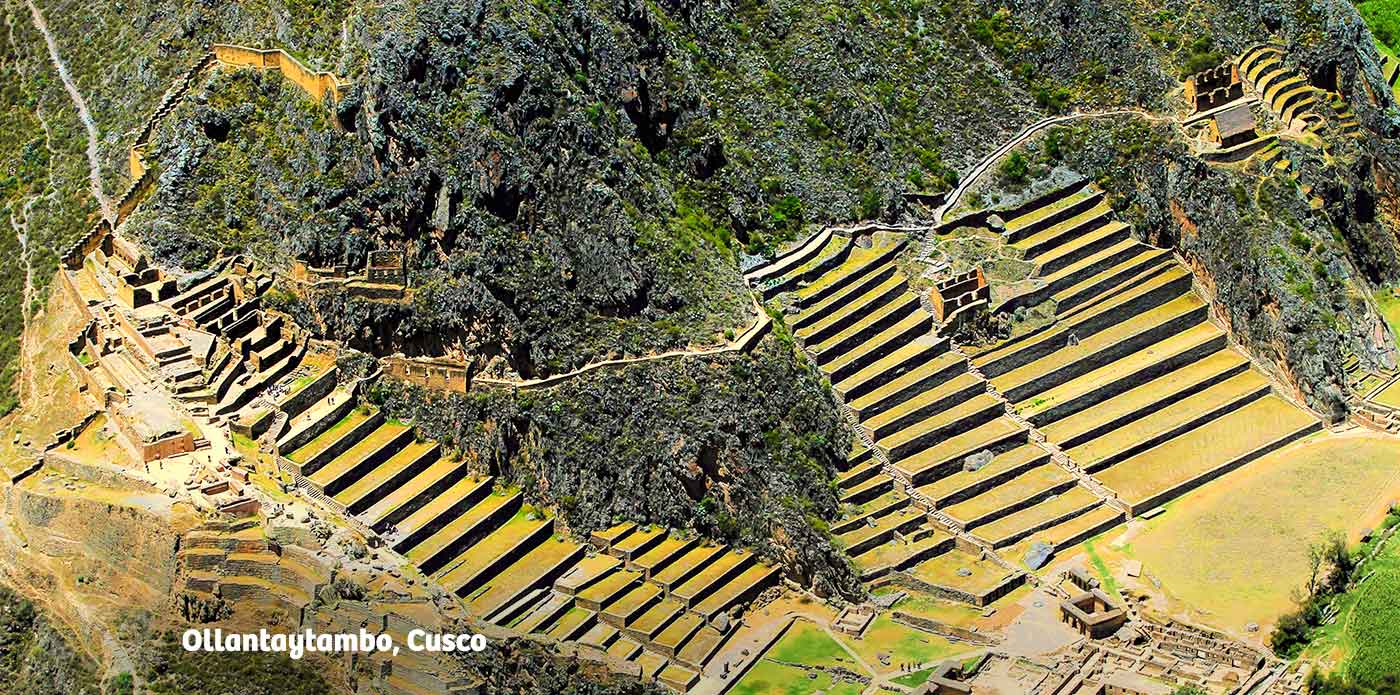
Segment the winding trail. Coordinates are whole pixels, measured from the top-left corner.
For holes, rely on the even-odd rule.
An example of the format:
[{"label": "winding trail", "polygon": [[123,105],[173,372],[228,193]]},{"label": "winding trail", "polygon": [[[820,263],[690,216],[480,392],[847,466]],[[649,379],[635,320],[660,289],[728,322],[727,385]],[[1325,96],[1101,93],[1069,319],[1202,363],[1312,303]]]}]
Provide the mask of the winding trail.
[{"label": "winding trail", "polygon": [[87,141],[86,154],[89,161],[89,177],[91,192],[99,204],[104,219],[114,223],[116,216],[116,208],[103,189],[98,144],[100,133],[88,109],[85,101],[60,54],[57,43],[49,29],[44,16],[32,0],[26,0],[35,28],[43,35],[53,64],[70,97],[87,132]]},{"label": "winding trail", "polygon": [[933,221],[935,225],[942,225],[947,212],[951,210],[971,186],[999,159],[1040,131],[1051,126],[1076,120],[1121,115],[1133,115],[1151,120],[1162,121],[1175,119],[1150,113],[1144,110],[1132,108],[1124,108],[1100,111],[1080,112],[1043,119],[1029,125],[1016,136],[1005,143],[976,164],[968,174],[962,178],[959,184],[948,196],[944,204],[937,209]]}]

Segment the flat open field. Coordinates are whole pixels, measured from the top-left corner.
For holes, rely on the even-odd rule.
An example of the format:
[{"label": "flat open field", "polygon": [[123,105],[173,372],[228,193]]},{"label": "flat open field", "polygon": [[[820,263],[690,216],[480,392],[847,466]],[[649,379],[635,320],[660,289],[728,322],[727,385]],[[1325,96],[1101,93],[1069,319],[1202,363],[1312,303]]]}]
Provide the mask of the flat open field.
[{"label": "flat open field", "polygon": [[815,679],[809,678],[809,671],[789,664],[800,663],[816,668],[840,666],[861,674],[864,670],[846,650],[821,628],[806,620],[796,620],[747,673],[728,691],[728,695],[808,695],[823,691],[831,695],[855,695],[861,692],[862,685],[854,682],[833,681],[832,675],[821,671],[812,671],[818,675]]},{"label": "flat open field", "polygon": [[1330,529],[1345,529],[1354,539],[1361,529],[1379,523],[1390,500],[1400,496],[1400,442],[1369,433],[1336,436],[1323,433],[1277,451],[1169,504],[1167,513],[1145,522],[1146,530],[1133,537],[1123,552],[1144,562],[1144,571],[1160,579],[1166,590],[1193,607],[1206,612],[1204,618],[1222,628],[1240,633],[1248,622],[1260,622],[1262,635],[1277,616],[1293,607],[1289,593],[1307,579],[1307,546]]},{"label": "flat open field", "polygon": [[[953,643],[939,636],[924,632],[895,622],[889,612],[882,612],[870,624],[860,639],[841,634],[840,639],[863,659],[869,665],[886,673],[897,673],[900,663],[935,664],[953,655],[970,651],[970,645]],[[880,654],[887,654],[891,665],[884,668],[879,659]]]},{"label": "flat open field", "polygon": [[818,672],[816,679],[809,679],[807,670],[761,659],[725,695],[812,695],[821,692],[831,695],[858,695],[865,686],[858,682],[834,681],[829,674]]}]

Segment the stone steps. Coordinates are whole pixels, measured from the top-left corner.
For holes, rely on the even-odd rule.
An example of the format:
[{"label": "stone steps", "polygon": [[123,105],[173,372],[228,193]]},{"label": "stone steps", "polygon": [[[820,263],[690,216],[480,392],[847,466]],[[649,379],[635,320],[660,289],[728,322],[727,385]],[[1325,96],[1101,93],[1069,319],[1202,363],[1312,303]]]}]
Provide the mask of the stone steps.
[{"label": "stone steps", "polygon": [[929,335],[917,338],[905,344],[847,378],[835,383],[833,387],[844,401],[850,402],[868,394],[920,365],[946,352],[949,341]]},{"label": "stone steps", "polygon": [[1174,263],[1169,249],[1159,249],[1134,242],[1128,246],[1134,252],[1124,260],[1076,283],[1054,292],[1051,297],[1056,303],[1057,316],[1065,320],[1072,310],[1097,298],[1106,297],[1113,288],[1120,288],[1135,279],[1145,279],[1170,268]]},{"label": "stone steps", "polygon": [[1276,396],[1266,395],[1101,471],[1097,476],[1104,484],[1116,490],[1134,514],[1157,506],[1195,487],[1299,438],[1321,429],[1321,423],[1310,414]]},{"label": "stone steps", "polygon": [[385,421],[376,430],[329,462],[306,477],[326,494],[333,496],[412,443],[414,435],[412,428],[403,424]]},{"label": "stone steps", "polygon": [[432,577],[447,590],[462,596],[468,596],[488,581],[497,576],[519,558],[541,544],[549,542],[554,530],[553,519],[531,519],[523,512],[518,512],[516,516],[465,549],[455,558],[446,562],[439,568],[433,571]]},{"label": "stone steps", "polygon": [[[867,339],[863,343],[836,357],[824,365],[823,369],[832,381],[840,381],[858,372],[902,346],[929,334],[934,327],[934,321],[931,315],[921,309],[916,299],[910,306],[910,310],[903,318]],[[819,354],[817,358],[820,363],[824,361],[824,355]]]},{"label": "stone steps", "polygon": [[[964,401],[946,404],[943,408],[915,409],[903,417],[893,418],[871,433],[876,438],[876,446],[891,460],[902,459],[943,439],[965,432],[1005,413],[1005,409],[1000,400],[985,391],[985,385],[973,383],[967,390],[974,395]],[[867,431],[873,429],[866,425]]]},{"label": "stone steps", "polygon": [[1015,243],[1038,233],[1097,204],[1101,193],[1095,189],[1079,183],[1031,203],[1031,207],[1022,210],[1016,215],[1005,221],[1005,237],[1008,242]]},{"label": "stone steps", "polygon": [[1050,461],[1050,454],[1036,444],[1025,444],[994,456],[985,466],[974,471],[960,470],[917,488],[917,492],[932,501],[936,507],[943,508],[980,494],[1031,469]]},{"label": "stone steps", "polygon": [[360,513],[393,491],[405,485],[441,458],[441,449],[435,441],[410,443],[353,483],[333,495],[334,499],[345,506],[353,514]]},{"label": "stone steps", "polygon": [[872,249],[852,249],[846,262],[827,273],[813,280],[811,284],[798,290],[798,305],[805,310],[799,318],[811,320],[823,314],[825,310],[840,306],[853,297],[861,295],[863,291],[850,291],[855,287],[862,286],[868,289],[881,282],[883,277],[895,270],[893,260],[905,247],[908,242],[907,237],[901,236],[893,240],[878,234],[872,238]]},{"label": "stone steps", "polygon": [[[891,272],[879,283],[858,296],[847,298],[843,296],[836,298],[842,302],[836,305],[821,318],[810,323],[799,324],[808,314],[802,314],[794,325],[794,335],[802,345],[814,346],[842,333],[853,325],[867,318],[872,308],[885,306],[907,292],[907,280],[902,273]],[[863,289],[862,285],[853,289]]]},{"label": "stone steps", "polygon": [[[523,494],[512,493],[488,495],[463,513],[452,515],[448,521],[425,525],[420,533],[415,534],[396,544],[395,549],[429,575],[486,535],[498,529],[520,509],[523,503]],[[434,529],[429,536],[423,537],[428,529]]]},{"label": "stone steps", "polygon": [[893,434],[921,420],[947,412],[986,394],[985,382],[972,374],[964,372],[938,385],[877,413],[861,420],[861,426],[871,439],[877,441]]},{"label": "stone steps", "polygon": [[700,542],[695,538],[680,538],[670,535],[666,539],[655,545],[641,555],[626,561],[626,568],[642,572],[649,580],[655,573],[664,569],[683,556]]},{"label": "stone steps", "polygon": [[464,512],[491,494],[495,480],[490,477],[464,477],[441,493],[392,524],[397,530],[401,540],[396,544],[406,549],[415,545],[434,533],[456,515]]},{"label": "stone steps", "polygon": [[1249,369],[1249,361],[1235,351],[1227,349],[1218,351],[1196,362],[1158,377],[1146,383],[1095,404],[1093,408],[1066,415],[1051,409],[1029,417],[1051,441],[1063,448],[1071,448],[1135,420],[1173,405],[1183,399]]},{"label": "stone steps", "polygon": [[899,474],[916,487],[946,475],[962,466],[966,457],[983,450],[999,450],[1025,443],[1028,432],[1008,417],[1003,416],[992,420],[978,427],[945,440],[931,447],[899,461],[893,462],[894,468]]},{"label": "stone steps", "polygon": [[877,301],[860,306],[852,315],[853,320],[841,326],[840,330],[824,334],[821,338],[814,333],[811,338],[801,340],[804,346],[816,354],[819,364],[825,364],[858,346],[919,308],[917,296],[909,293],[901,286],[898,291]]},{"label": "stone steps", "polygon": [[1064,319],[1051,327],[1008,340],[979,353],[972,358],[972,364],[990,378],[999,376],[1050,354],[1066,345],[1072,333],[1081,340],[1188,292],[1190,285],[1190,273],[1183,268],[1178,267],[1173,270],[1151,277],[1141,284],[1081,312],[1072,318]]},{"label": "stone steps", "polygon": [[1076,484],[1075,477],[1054,463],[1046,463],[1026,471],[979,495],[947,507],[942,510],[960,523],[963,530],[973,529],[1009,515],[1034,504],[1049,496],[1065,492]]},{"label": "stone steps", "polygon": [[778,277],[800,266],[815,257],[834,235],[834,230],[829,227],[819,231],[788,253],[766,263],[762,263],[746,272],[745,279],[751,284]]},{"label": "stone steps", "polygon": [[1107,223],[1111,217],[1112,209],[1104,200],[1101,192],[1096,191],[1072,208],[1078,212],[1044,228],[1032,235],[1013,238],[1009,241],[1010,245],[1022,251],[1026,260],[1032,260],[1082,234]]},{"label": "stone steps", "polygon": [[1111,220],[1103,226],[1087,231],[1073,239],[1051,249],[1037,258],[1037,276],[1048,276],[1117,243],[1130,238],[1130,228],[1125,224],[1116,220]]},{"label": "stone steps", "polygon": [[995,548],[1001,548],[1010,545],[1039,531],[1061,524],[1089,511],[1100,504],[1099,498],[1085,488],[1076,486],[1062,494],[1039,501],[1035,504],[979,527],[972,533]]},{"label": "stone steps", "polygon": [[802,264],[794,267],[778,277],[771,277],[760,283],[762,300],[768,301],[782,293],[793,291],[815,278],[839,266],[849,255],[853,246],[852,238],[833,234],[822,247]]}]

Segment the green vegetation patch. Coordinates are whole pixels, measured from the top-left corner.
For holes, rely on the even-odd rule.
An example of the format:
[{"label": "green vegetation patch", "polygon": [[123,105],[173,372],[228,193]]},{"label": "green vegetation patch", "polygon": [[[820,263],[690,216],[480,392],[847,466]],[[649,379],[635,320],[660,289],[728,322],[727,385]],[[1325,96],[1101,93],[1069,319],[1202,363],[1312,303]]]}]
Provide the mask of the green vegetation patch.
[{"label": "green vegetation patch", "polygon": [[812,695],[821,692],[831,695],[859,695],[865,687],[863,683],[852,681],[838,681],[827,673],[807,670],[762,659],[757,663],[728,691],[727,695]]},{"label": "green vegetation patch", "polygon": [[842,646],[820,627],[806,620],[797,620],[788,629],[780,640],[765,654],[765,658],[780,661],[800,663],[814,667],[840,666],[859,671],[859,667]]},{"label": "green vegetation patch", "polygon": [[1392,52],[1400,48],[1400,0],[1367,0],[1357,4],[1356,8],[1377,40]]}]

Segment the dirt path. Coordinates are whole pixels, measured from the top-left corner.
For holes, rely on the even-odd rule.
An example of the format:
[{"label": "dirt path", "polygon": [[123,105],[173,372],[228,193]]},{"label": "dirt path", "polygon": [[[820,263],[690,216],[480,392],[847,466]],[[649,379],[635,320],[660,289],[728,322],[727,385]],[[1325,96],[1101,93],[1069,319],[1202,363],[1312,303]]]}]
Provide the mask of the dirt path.
[{"label": "dirt path", "polygon": [[26,0],[35,28],[43,35],[53,64],[70,97],[87,132],[87,141],[86,154],[89,161],[89,176],[91,192],[99,204],[104,218],[110,222],[115,221],[115,207],[103,190],[98,142],[101,138],[100,133],[87,107],[86,103],[59,52],[57,43],[50,31],[43,15],[32,0]]},{"label": "dirt path", "polygon": [[30,351],[30,328],[32,321],[31,310],[34,292],[33,269],[31,258],[29,220],[31,207],[42,198],[36,195],[25,202],[18,219],[12,212],[10,216],[10,225],[14,229],[20,249],[20,262],[24,269],[25,276],[21,299],[21,313],[22,323],[19,346],[20,358],[20,383],[28,386],[19,393],[21,403],[29,403],[38,393],[31,364]]},{"label": "dirt path", "polygon": [[946,214],[953,209],[967,190],[1001,158],[1040,131],[1051,126],[1082,119],[1121,115],[1133,115],[1151,120],[1175,120],[1168,117],[1160,116],[1139,109],[1125,108],[1090,112],[1080,112],[1043,119],[1028,126],[1015,137],[1008,141],[976,164],[949,195],[943,205],[935,212],[934,221],[935,225],[942,225]]}]

